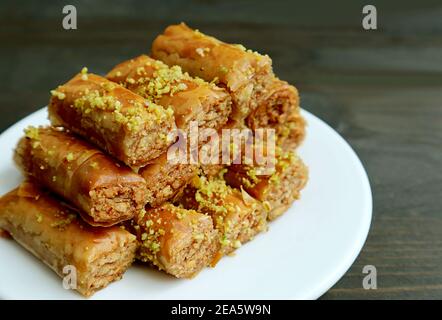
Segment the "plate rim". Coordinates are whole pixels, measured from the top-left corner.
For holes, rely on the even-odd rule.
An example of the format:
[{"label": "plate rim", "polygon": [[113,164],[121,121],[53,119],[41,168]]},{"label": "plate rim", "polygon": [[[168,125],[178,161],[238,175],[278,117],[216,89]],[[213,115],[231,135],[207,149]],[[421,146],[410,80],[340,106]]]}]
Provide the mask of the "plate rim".
[{"label": "plate rim", "polygon": [[352,252],[353,254],[347,257],[346,261],[342,262],[340,268],[335,268],[335,271],[330,280],[322,282],[328,282],[328,285],[324,284],[322,288],[312,292],[310,297],[306,299],[314,300],[318,299],[329,291],[345,274],[349,270],[360,254],[366,242],[371,227],[373,214],[373,198],[370,181],[368,175],[362,162],[356,152],[348,142],[334,129],[326,122],[312,113],[304,109],[301,109],[301,114],[307,114],[323,125],[330,133],[336,137],[340,144],[348,150],[356,164],[363,184],[364,193],[367,197],[367,205],[364,209],[362,230],[359,234],[358,241],[354,245]]}]

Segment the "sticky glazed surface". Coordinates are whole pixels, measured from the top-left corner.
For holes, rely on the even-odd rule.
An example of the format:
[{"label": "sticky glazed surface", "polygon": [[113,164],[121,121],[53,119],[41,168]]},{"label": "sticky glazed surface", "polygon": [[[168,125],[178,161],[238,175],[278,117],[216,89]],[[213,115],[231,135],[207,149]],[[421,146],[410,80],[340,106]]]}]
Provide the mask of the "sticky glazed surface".
[{"label": "sticky glazed surface", "polygon": [[168,133],[175,128],[175,124],[172,109],[167,109],[148,101],[127,89],[102,77],[92,74],[79,74],[65,84],[52,91],[52,96],[48,108],[50,121],[55,126],[62,126],[67,128],[89,140],[129,166],[134,167],[141,167],[164,152],[171,143],[167,138]]},{"label": "sticky glazed surface", "polygon": [[228,254],[238,248],[244,243],[251,240],[257,234],[267,229],[266,219],[267,214],[261,203],[253,198],[243,190],[234,189],[226,185],[225,181],[221,177],[208,178],[201,176],[195,178],[190,186],[184,190],[182,197],[177,201],[183,206],[210,215],[213,220],[215,229],[220,233],[220,242],[221,246],[220,255]]},{"label": "sticky glazed surface", "polygon": [[100,228],[90,226],[79,218],[78,213],[62,203],[32,182],[24,182],[19,187],[0,198],[0,228],[7,231],[16,241],[56,272],[61,277],[67,276],[63,272],[64,266],[72,266],[76,268],[77,274],[77,291],[86,296],[90,295],[112,282],[120,279],[135,257],[136,245],[136,237],[119,227]]},{"label": "sticky glazed surface", "polygon": [[16,163],[25,175],[33,178],[38,182],[62,197],[68,202],[78,207],[84,215],[88,216],[88,223],[95,225],[112,225],[132,218],[134,214],[142,209],[146,202],[146,184],[143,178],[124,165],[107,156],[96,148],[66,131],[50,127],[29,127],[26,131],[26,135],[20,140],[16,148],[14,158]]},{"label": "sticky glazed surface", "polygon": [[113,68],[106,76],[109,80],[118,83],[137,94],[166,108],[170,106],[174,111],[175,120],[178,128],[183,129],[188,129],[190,121],[198,121],[198,126],[202,128],[218,128],[226,123],[231,110],[231,99],[229,94],[225,90],[203,80],[198,78],[193,78],[181,70],[180,66],[174,66],[170,67],[158,60],[152,59],[146,55],[142,55],[124,62]]},{"label": "sticky glazed surface", "polygon": [[192,76],[197,76],[207,81],[213,81],[228,90],[232,97],[233,103],[232,119],[242,121],[257,105],[257,98],[266,83],[273,75],[271,60],[268,56],[247,50],[242,45],[228,44],[190,28],[183,23],[178,25],[170,25],[163,33],[155,39],[152,45],[152,56],[163,61],[170,66],[179,65]]},{"label": "sticky glazed surface", "polygon": [[188,210],[166,203],[159,207],[147,210],[145,214],[136,217],[131,227],[137,235],[140,245],[137,257],[142,261],[147,262],[164,271],[178,278],[189,278],[193,277],[205,267],[209,265],[212,261],[219,248],[219,242],[218,233],[213,227],[211,217],[197,212],[193,210]]}]

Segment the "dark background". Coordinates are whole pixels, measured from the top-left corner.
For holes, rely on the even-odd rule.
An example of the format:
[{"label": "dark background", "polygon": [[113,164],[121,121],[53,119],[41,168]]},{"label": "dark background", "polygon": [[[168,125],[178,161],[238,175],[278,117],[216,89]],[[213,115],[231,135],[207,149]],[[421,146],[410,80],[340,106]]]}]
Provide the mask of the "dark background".
[{"label": "dark background", "polygon": [[[275,72],[282,78],[297,86],[301,92],[302,106],[327,122],[349,142],[363,161],[371,182],[374,200],[374,215],[368,239],[361,254],[348,272],[323,298],[328,299],[355,298],[442,298],[442,24],[442,2],[438,1],[250,1],[243,0],[201,1],[10,1],[0,0],[0,133],[23,117],[47,104],[50,89],[66,81],[85,65],[94,73],[104,73],[120,61],[149,51],[151,42],[168,24],[184,21],[191,26],[229,42],[241,43],[248,47],[270,55],[273,59]],[[361,27],[362,7],[366,4],[375,4],[378,12],[378,31],[366,31]],[[65,31],[62,27],[62,6],[74,4],[78,12],[78,30]],[[367,264],[376,266],[378,273],[378,290],[362,289],[362,267]]]}]

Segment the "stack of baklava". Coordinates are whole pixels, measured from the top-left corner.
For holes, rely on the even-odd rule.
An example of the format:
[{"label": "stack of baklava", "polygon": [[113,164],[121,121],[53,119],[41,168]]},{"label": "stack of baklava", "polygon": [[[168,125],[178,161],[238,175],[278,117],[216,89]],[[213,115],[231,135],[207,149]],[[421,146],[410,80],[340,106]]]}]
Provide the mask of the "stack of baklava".
[{"label": "stack of baklava", "polygon": [[[267,228],[267,222],[283,214],[299,195],[307,180],[307,168],[293,150],[302,142],[305,132],[305,123],[300,114],[299,97],[296,89],[274,75],[269,57],[247,50],[243,46],[224,43],[181,24],[170,26],[153,42],[151,56],[142,55],[117,65],[104,77],[91,73],[85,68],[66,83],[52,90],[48,109],[51,127],[28,127],[16,148],[14,159],[27,180],[0,199],[0,228],[62,276],[65,266],[74,266],[77,273],[77,291],[88,296],[123,276],[135,258],[178,278],[190,278],[207,266],[214,266],[219,259],[229,254]],[[221,134],[224,130],[252,132],[243,139],[227,145],[240,156],[204,164],[198,156],[196,161],[172,161],[169,156],[171,148],[181,143],[190,155],[214,144],[212,139],[198,133],[192,149],[181,136],[192,136],[193,124],[203,133],[205,128]],[[240,153],[249,146],[252,151],[276,142],[274,152],[270,166],[259,159],[258,153]],[[275,139],[255,134],[262,129],[272,129]]]}]

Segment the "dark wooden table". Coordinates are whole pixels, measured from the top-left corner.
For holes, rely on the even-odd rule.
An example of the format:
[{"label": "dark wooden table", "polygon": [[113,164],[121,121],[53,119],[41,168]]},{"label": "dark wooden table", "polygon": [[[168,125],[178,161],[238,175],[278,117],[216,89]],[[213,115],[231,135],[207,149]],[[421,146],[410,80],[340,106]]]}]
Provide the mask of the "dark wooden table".
[{"label": "dark wooden table", "polygon": [[[363,1],[247,1],[243,0],[201,1],[118,1],[27,1],[2,0],[0,4],[0,131],[47,103],[50,90],[69,78],[84,66],[97,73],[104,73],[121,60],[149,51],[151,41],[168,24],[182,21],[227,41],[239,43],[268,54],[273,58],[276,74],[299,87],[302,97],[302,106],[330,124],[351,144],[362,160],[370,178],[374,199],[374,216],[369,236],[360,256],[342,279],[324,295],[323,299],[394,298],[442,298],[442,13],[442,4],[438,1],[368,1],[378,8],[378,30],[366,31],[361,27]],[[62,7],[67,3],[75,5],[78,11],[78,29],[67,31],[62,28]],[[362,286],[364,265],[375,265],[378,273],[378,290],[364,290]]]}]

